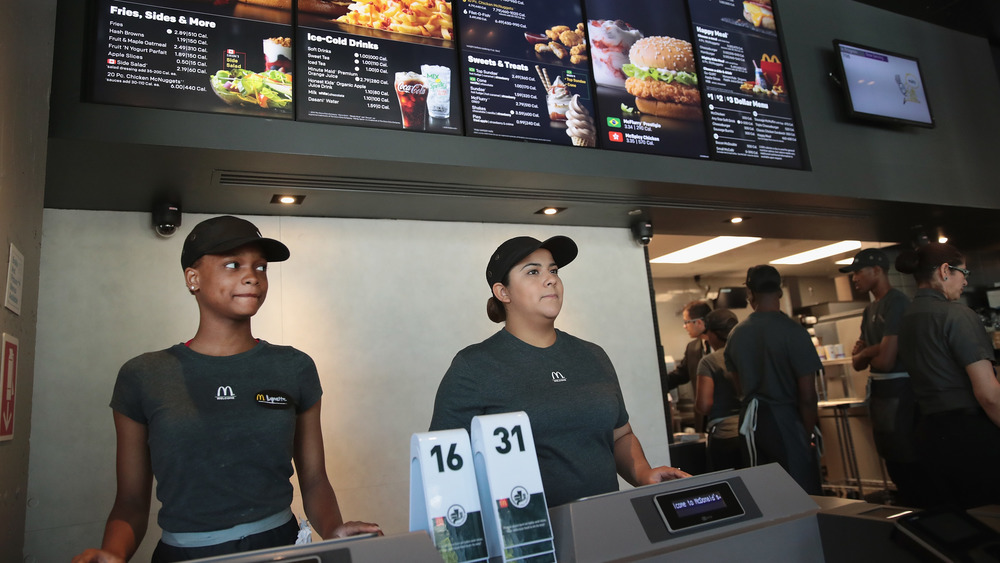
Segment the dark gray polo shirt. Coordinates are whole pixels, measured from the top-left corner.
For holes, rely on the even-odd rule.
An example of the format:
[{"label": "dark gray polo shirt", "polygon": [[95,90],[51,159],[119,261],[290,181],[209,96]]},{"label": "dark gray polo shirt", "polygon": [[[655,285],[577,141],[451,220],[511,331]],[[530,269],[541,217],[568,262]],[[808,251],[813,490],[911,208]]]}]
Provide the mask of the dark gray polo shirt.
[{"label": "dark gray polo shirt", "polygon": [[910,374],[917,400],[923,415],[951,410],[978,407],[969,377],[965,370],[966,366],[981,360],[996,361],[992,344],[977,314],[961,303],[949,301],[938,290],[920,288],[904,314],[899,336],[899,355]]}]

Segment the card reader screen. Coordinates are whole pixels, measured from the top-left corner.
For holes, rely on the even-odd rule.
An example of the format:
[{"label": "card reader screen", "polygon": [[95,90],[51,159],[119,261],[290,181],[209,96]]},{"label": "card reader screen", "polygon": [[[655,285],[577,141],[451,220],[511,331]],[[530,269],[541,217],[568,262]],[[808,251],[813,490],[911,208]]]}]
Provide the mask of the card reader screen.
[{"label": "card reader screen", "polygon": [[725,519],[743,515],[745,511],[734,494],[728,482],[724,481],[696,488],[657,495],[654,501],[669,530],[676,531]]}]

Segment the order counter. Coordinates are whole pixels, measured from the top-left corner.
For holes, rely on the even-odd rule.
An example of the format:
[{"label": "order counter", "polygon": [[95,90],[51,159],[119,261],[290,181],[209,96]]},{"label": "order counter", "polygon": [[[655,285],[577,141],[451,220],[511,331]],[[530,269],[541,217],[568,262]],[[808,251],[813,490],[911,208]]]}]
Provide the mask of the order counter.
[{"label": "order counter", "polygon": [[[812,497],[805,494],[784,470],[774,464],[739,470],[724,471],[583,499],[549,510],[558,562],[601,563],[620,561],[716,562],[729,560],[852,563],[921,561],[913,547],[900,546],[897,519],[905,519],[907,514],[923,514],[906,509],[832,497]],[[249,563],[280,561],[287,563],[364,563],[389,562],[440,563],[442,559],[425,532],[415,532],[382,537],[349,538],[200,560],[204,562]],[[1000,530],[1000,508],[990,507],[961,514],[973,517],[998,539],[994,530]],[[938,520],[943,524],[954,519]]]}]

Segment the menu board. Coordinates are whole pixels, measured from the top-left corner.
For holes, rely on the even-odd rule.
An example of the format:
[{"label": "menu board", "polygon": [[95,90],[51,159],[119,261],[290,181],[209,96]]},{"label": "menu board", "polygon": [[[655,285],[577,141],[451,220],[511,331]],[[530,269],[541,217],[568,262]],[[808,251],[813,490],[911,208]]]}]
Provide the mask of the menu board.
[{"label": "menu board", "polygon": [[284,7],[267,7],[226,0],[146,0],[141,2],[124,0],[94,0],[96,29],[92,52],[92,75],[89,87],[89,100],[97,102],[196,111],[233,113],[291,119],[293,115],[291,52],[292,0],[270,2]]},{"label": "menu board", "polygon": [[706,105],[711,158],[725,161],[795,168],[802,168],[803,161],[790,94],[781,58],[782,52],[770,0],[688,0]]},{"label": "menu board", "polygon": [[[456,134],[463,133],[460,88],[452,86],[457,60],[452,36],[454,32],[451,3],[440,0],[359,0],[353,3],[315,2],[300,2],[298,10],[296,64],[301,87],[296,90],[297,120]],[[323,11],[311,11],[313,5],[319,6]]]},{"label": "menu board", "polygon": [[709,158],[701,94],[691,40],[685,0],[641,0],[625,2],[618,0],[586,0],[587,26],[596,90],[599,139],[598,146],[607,149],[675,156]]},{"label": "menu board", "polygon": [[468,135],[511,139],[588,147],[596,147],[596,133],[588,50],[580,0],[456,0],[459,14],[459,46],[461,83],[465,93],[465,113]]}]

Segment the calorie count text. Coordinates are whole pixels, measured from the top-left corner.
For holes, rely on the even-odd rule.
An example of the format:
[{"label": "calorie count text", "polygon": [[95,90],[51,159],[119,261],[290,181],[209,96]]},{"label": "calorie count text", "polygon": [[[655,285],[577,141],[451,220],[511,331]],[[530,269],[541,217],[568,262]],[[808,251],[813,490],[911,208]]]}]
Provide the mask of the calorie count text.
[{"label": "calorie count text", "polygon": [[[365,108],[383,111],[393,110],[391,84],[389,78],[389,62],[387,57],[377,53],[361,51],[351,53],[352,57],[337,57],[333,51],[339,47],[361,47],[376,52],[379,48],[378,44],[370,41],[359,42],[354,40],[327,35],[320,36],[309,33],[306,37],[313,42],[307,44],[307,58],[310,62],[307,73],[307,92],[312,102],[339,104],[343,95],[334,96],[334,90],[346,88],[361,91],[361,103]],[[329,66],[336,60],[352,61],[355,65],[352,70]],[[354,84],[344,83],[343,79],[353,79]]]},{"label": "calorie count text", "polygon": [[[204,74],[208,69],[207,34],[192,31],[167,29],[167,35],[174,35],[172,43],[147,39],[145,33],[127,30],[122,22],[111,20],[109,30],[107,59],[108,67],[125,68],[132,71],[152,70],[163,65],[152,61],[148,61],[146,57],[159,58],[174,57],[174,73]],[[149,80],[152,76],[141,76],[125,79],[120,75],[108,72],[109,81],[121,83],[136,83],[128,81],[139,80]],[[197,91],[207,91],[206,87],[198,85],[174,83],[170,83],[170,89]],[[158,71],[154,74],[164,74],[166,71]]]},{"label": "calorie count text", "polygon": [[[487,116],[498,117],[507,116],[508,121],[493,121],[494,124],[510,127],[519,125],[535,128],[541,127],[542,108],[538,100],[538,89],[537,78],[531,75],[517,72],[527,70],[527,65],[500,60],[469,56],[468,61],[473,64],[486,64],[489,68],[474,66],[468,68],[471,83],[482,87],[471,87],[473,120]],[[495,86],[494,81],[507,82],[512,83],[512,93],[495,93],[490,90]],[[511,71],[507,76],[499,73],[494,67]]]}]

